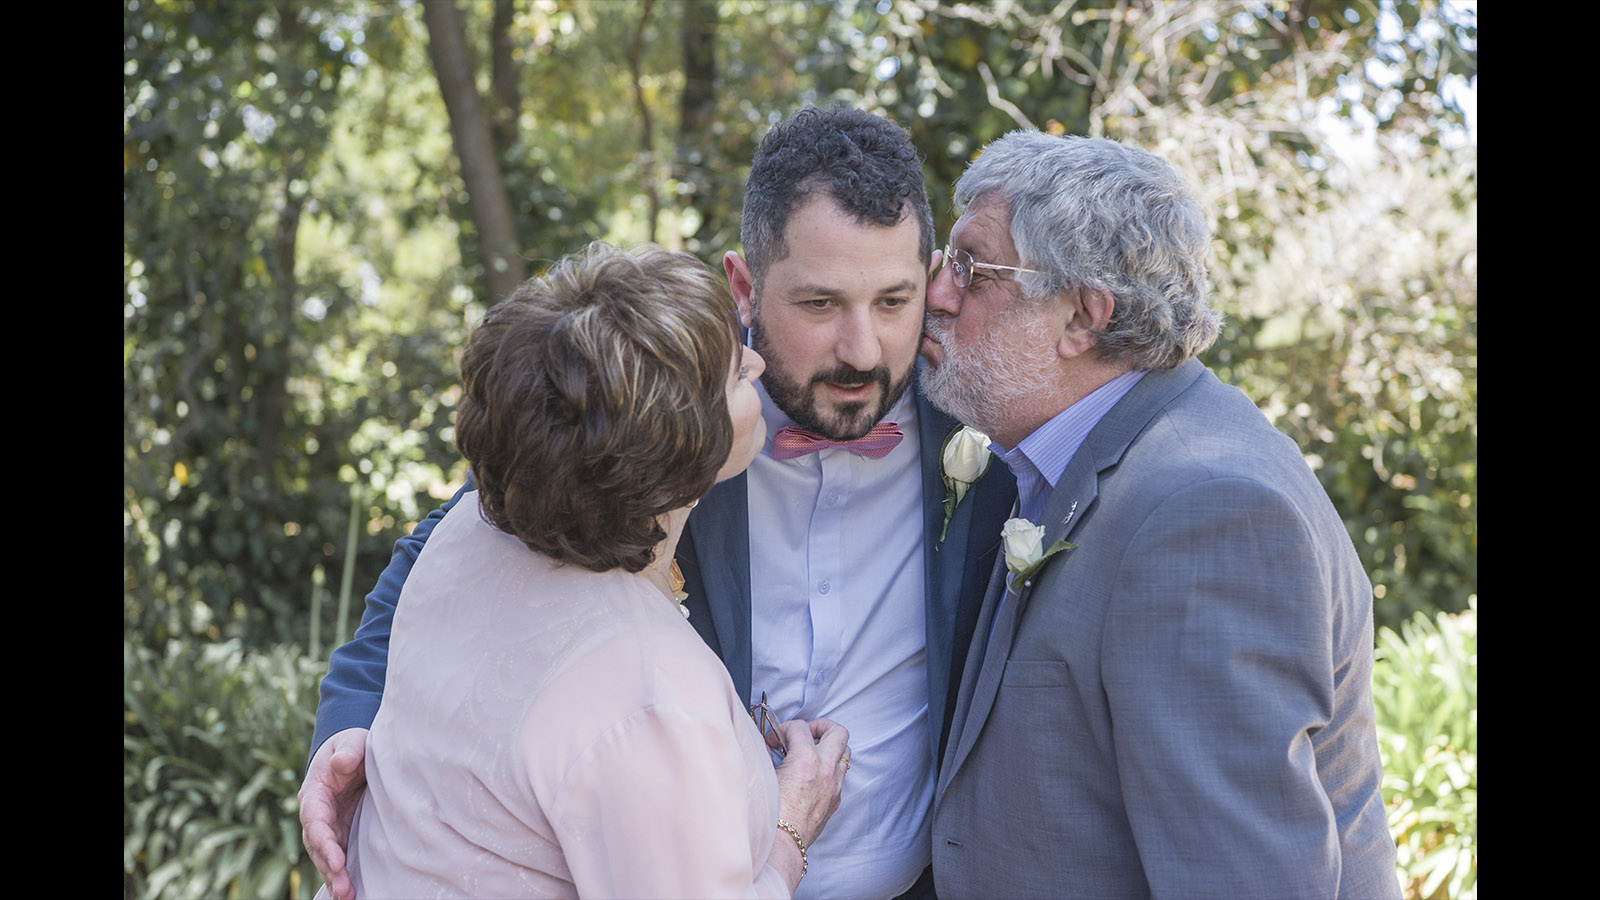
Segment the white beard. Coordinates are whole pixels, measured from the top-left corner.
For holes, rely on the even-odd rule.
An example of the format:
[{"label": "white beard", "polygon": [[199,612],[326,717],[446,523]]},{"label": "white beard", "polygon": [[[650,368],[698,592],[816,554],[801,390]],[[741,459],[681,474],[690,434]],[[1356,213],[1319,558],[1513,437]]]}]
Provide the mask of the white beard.
[{"label": "white beard", "polygon": [[1049,338],[1046,310],[1017,309],[1003,331],[991,326],[979,340],[964,344],[953,343],[948,332],[948,320],[929,317],[924,330],[944,348],[943,363],[926,365],[920,383],[924,395],[937,407],[966,424],[990,434],[1004,430],[1004,423],[1015,418],[1019,403],[1048,380],[1059,358]]}]

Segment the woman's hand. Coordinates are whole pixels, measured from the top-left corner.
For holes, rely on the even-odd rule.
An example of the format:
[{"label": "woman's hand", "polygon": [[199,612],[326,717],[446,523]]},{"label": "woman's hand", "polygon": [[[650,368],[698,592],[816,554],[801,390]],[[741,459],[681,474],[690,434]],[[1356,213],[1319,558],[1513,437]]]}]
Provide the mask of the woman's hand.
[{"label": "woman's hand", "polygon": [[[787,754],[776,770],[780,796],[780,815],[798,830],[807,848],[815,841],[838,806],[849,758],[848,731],[836,722],[819,718],[808,723],[798,719],[785,722],[779,726],[788,745]],[[775,746],[775,735],[769,735],[769,742]]]}]

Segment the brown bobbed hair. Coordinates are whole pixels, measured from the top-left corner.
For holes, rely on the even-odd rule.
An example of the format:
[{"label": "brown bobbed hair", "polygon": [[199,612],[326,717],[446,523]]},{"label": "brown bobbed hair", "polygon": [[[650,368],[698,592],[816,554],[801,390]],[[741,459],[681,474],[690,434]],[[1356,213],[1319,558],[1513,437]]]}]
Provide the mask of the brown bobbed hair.
[{"label": "brown bobbed hair", "polygon": [[657,517],[695,501],[709,491],[734,441],[725,390],[738,341],[734,302],[720,278],[695,256],[647,244],[628,251],[598,241],[557,261],[542,277],[531,279],[489,311],[470,338],[461,360],[462,397],[456,414],[456,444],[473,469],[484,519],[543,555],[598,571],[642,571],[666,534]]}]

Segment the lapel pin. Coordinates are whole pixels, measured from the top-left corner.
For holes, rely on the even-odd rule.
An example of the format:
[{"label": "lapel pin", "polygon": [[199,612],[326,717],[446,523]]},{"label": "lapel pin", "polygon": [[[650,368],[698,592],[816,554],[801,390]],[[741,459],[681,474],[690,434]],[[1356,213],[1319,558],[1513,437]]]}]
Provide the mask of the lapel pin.
[{"label": "lapel pin", "polygon": [[1069,523],[1075,511],[1079,501],[1074,500],[1067,514],[1062,523],[1064,527]]}]

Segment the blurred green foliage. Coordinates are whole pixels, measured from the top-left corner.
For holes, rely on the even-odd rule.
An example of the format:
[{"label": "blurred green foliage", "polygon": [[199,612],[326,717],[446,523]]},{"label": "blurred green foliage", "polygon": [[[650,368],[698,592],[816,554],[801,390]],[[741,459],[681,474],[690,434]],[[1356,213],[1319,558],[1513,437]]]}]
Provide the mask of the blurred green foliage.
[{"label": "blurred green foliage", "polygon": [[[1202,358],[1298,442],[1345,521],[1372,578],[1380,638],[1374,684],[1402,880],[1413,897],[1470,897],[1476,892],[1476,140],[1468,126],[1476,73],[1476,5],[1429,0],[856,0],[609,2],[578,0],[457,0],[493,126],[518,241],[530,272],[593,238],[684,247],[714,266],[736,245],[744,175],[760,136],[801,103],[847,102],[892,116],[921,148],[938,229],[953,225],[948,188],[985,142],[1018,126],[1123,139],[1162,154],[1192,181],[1213,215],[1215,305],[1226,315],[1223,337]],[[300,846],[295,803],[326,648],[296,649],[336,633],[331,586],[353,554],[357,598],[388,559],[390,543],[453,491],[466,471],[452,443],[456,350],[488,304],[476,233],[416,0],[124,0],[124,349],[125,897],[310,896],[318,881]]]},{"label": "blurred green foliage", "polygon": [[[1476,74],[1476,4],[1439,0],[792,0],[639,0],[457,0],[490,118],[518,241],[530,272],[593,238],[684,247],[714,265],[737,243],[744,172],[764,131],[801,104],[844,101],[894,117],[922,151],[938,229],[951,227],[950,185],[985,142],[1017,126],[1117,138],[1160,152],[1195,184],[1215,225],[1213,294],[1226,328],[1204,360],[1297,441],[1342,515],[1371,576],[1380,637],[1379,710],[1403,872],[1418,896],[1463,896],[1475,889],[1475,740],[1456,726],[1475,705],[1475,667],[1463,672],[1459,612],[1477,595],[1476,140],[1468,125]],[[417,0],[124,0],[124,353],[125,893],[129,896],[307,896],[314,875],[301,857],[293,805],[320,672],[292,648],[336,634],[331,585],[352,559],[358,598],[388,558],[390,544],[458,486],[465,470],[454,448],[455,351],[488,304],[475,227]]]},{"label": "blurred green foliage", "polygon": [[[509,61],[514,97],[491,102],[518,239],[531,270],[595,237],[685,246],[714,265],[736,245],[742,180],[755,145],[770,124],[803,103],[851,102],[895,117],[922,149],[939,229],[950,227],[949,185],[986,140],[1020,125],[1129,140],[1165,155],[1193,181],[1214,215],[1214,301],[1228,319],[1222,339],[1203,358],[1297,440],[1341,512],[1373,578],[1379,624],[1398,625],[1414,610],[1460,610],[1476,589],[1476,150],[1465,117],[1477,60],[1475,7],[1432,0],[1214,0],[955,3],[942,0],[579,2],[575,0],[459,1],[484,97],[502,97],[487,64],[497,46]],[[358,592],[379,570],[391,544],[465,475],[453,445],[454,351],[486,306],[476,239],[418,4],[369,0],[124,0],[124,629],[151,647],[186,636],[259,645],[307,638],[314,597],[342,565],[351,494],[358,506]],[[690,69],[689,37],[698,33],[712,52]]]},{"label": "blurred green foliage", "polygon": [[124,896],[146,898],[311,897],[321,883],[302,846],[297,813],[306,737],[313,728],[316,686],[326,665],[308,658],[297,645],[284,645],[261,651],[246,650],[236,639],[217,643],[171,641],[161,652],[124,640]]},{"label": "blurred green foliage", "polygon": [[[322,656],[304,657],[294,644],[254,652],[232,640],[209,645],[172,641],[162,653],[124,641],[124,857],[126,898],[310,897],[321,881],[301,847],[296,804],[306,735],[311,733],[316,686],[324,669]],[[1389,826],[1398,846],[1398,875],[1408,898],[1464,900],[1476,896],[1476,796],[1477,674],[1476,603],[1461,615],[1418,613],[1398,630],[1383,628],[1379,632],[1373,684]]]},{"label": "blurred green foliage", "polygon": [[1384,793],[1390,829],[1397,841],[1400,878],[1408,897],[1423,900],[1460,900],[1477,896],[1477,622],[1475,597],[1466,612],[1458,615],[1417,613],[1397,630],[1385,628],[1379,632],[1373,682],[1380,746],[1384,760]]}]

